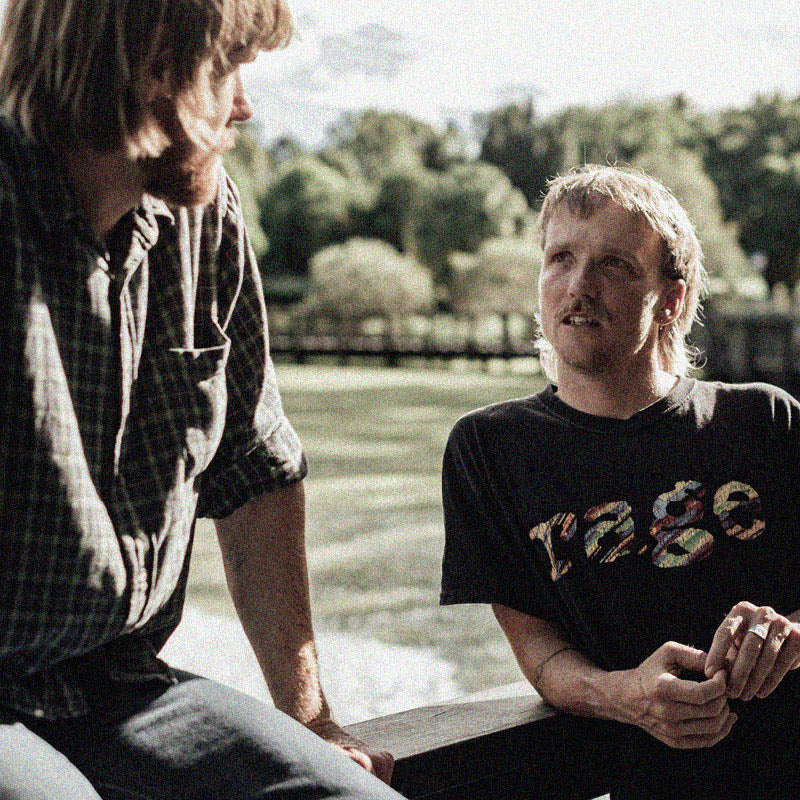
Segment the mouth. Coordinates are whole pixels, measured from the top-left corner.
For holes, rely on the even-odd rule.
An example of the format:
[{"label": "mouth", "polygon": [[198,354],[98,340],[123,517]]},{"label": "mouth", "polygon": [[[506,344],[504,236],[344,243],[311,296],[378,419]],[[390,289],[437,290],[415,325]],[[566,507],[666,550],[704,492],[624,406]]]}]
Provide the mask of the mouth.
[{"label": "mouth", "polygon": [[582,327],[597,328],[601,325],[598,319],[590,315],[583,313],[570,313],[563,317],[561,321],[562,324],[572,327]]}]

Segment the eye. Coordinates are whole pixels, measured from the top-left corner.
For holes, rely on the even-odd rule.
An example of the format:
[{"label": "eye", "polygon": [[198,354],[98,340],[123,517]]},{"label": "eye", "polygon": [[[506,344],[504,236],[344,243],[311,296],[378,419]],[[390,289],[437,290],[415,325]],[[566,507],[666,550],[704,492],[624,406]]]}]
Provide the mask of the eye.
[{"label": "eye", "polygon": [[549,256],[548,261],[553,264],[559,264],[563,263],[568,259],[570,254],[569,251],[564,250],[560,251],[556,251]]},{"label": "eye", "polygon": [[633,274],[636,272],[632,264],[621,257],[615,256],[607,256],[601,261],[601,265],[608,268],[621,271],[626,273]]}]

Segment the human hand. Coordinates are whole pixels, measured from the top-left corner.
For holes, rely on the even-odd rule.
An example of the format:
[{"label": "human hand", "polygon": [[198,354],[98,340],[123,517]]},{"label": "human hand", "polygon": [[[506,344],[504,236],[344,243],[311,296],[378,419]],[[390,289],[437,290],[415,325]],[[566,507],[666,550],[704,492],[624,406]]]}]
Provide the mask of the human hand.
[{"label": "human hand", "polygon": [[352,760],[377,777],[386,784],[390,783],[394,765],[394,758],[389,752],[372,750],[364,743],[349,734],[331,719],[326,717],[307,723],[307,727],[326,741],[341,750]]},{"label": "human hand", "polygon": [[706,664],[706,654],[702,651],[674,642],[666,642],[636,668],[625,673],[624,705],[628,721],[638,726],[660,741],[674,748],[697,748],[713,746],[726,737],[738,717],[730,711],[725,693],[726,685],[724,669],[720,669],[708,679],[700,682],[683,679],[679,676],[686,670],[701,674]]},{"label": "human hand", "polygon": [[800,626],[766,606],[758,607],[748,602],[740,602],[733,607],[716,631],[706,660],[705,675],[709,676],[723,667],[727,672],[727,697],[748,700],[754,697],[765,698],[778,686],[789,670],[800,667]]}]

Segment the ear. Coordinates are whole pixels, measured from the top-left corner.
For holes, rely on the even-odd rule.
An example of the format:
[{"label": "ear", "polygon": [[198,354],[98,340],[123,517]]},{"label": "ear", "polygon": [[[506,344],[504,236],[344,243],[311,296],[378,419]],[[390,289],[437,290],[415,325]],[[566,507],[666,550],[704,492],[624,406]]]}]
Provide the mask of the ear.
[{"label": "ear", "polygon": [[662,327],[668,325],[676,320],[683,309],[686,295],[686,282],[682,279],[677,279],[669,282],[659,304],[659,308],[655,315],[657,323]]}]

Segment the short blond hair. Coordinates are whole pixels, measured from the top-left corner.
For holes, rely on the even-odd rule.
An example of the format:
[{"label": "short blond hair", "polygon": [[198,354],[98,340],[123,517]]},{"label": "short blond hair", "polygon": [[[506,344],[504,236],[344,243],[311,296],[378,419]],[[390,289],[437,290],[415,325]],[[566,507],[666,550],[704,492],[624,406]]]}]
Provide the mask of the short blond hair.
[{"label": "short blond hair", "polygon": [[291,16],[283,0],[8,0],[0,37],[0,100],[3,110],[31,140],[53,147],[88,147],[100,151],[122,148],[133,158],[157,157],[171,142],[148,108],[147,93],[154,76],[169,83],[170,94],[192,105],[203,102],[197,97],[201,65],[211,62],[221,72],[255,56],[257,50],[269,50],[288,42],[292,31]]},{"label": "short blond hair", "polygon": [[[546,244],[547,226],[556,210],[564,204],[573,213],[589,217],[603,202],[612,201],[646,221],[663,243],[662,277],[667,280],[683,279],[687,284],[683,307],[676,320],[661,329],[659,341],[659,357],[662,368],[674,375],[684,375],[692,368],[697,368],[701,354],[698,349],[687,342],[687,336],[701,312],[701,300],[707,291],[708,279],[703,263],[702,249],[693,225],[677,199],[666,187],[640,170],[615,166],[585,164],[551,180],[539,216],[539,225],[542,247]],[[549,375],[554,368],[551,345],[540,337],[543,366]]]}]

